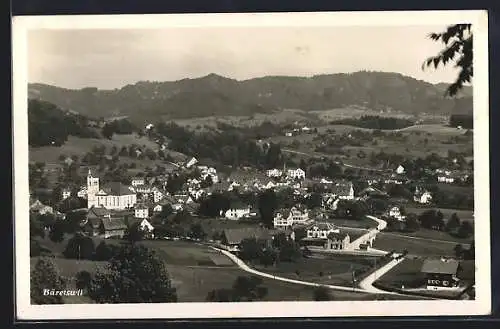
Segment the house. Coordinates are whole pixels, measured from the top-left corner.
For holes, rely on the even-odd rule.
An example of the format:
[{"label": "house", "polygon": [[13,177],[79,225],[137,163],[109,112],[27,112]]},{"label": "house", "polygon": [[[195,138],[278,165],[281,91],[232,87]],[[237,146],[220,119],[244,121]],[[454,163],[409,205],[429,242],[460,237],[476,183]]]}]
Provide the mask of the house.
[{"label": "house", "polygon": [[321,223],[316,223],[312,224],[306,228],[307,236],[307,238],[321,238],[326,239],[328,235],[329,234],[333,232],[334,233],[340,233],[340,229],[338,228],[334,225],[330,223],[326,222],[319,222]]},{"label": "house", "polygon": [[286,229],[298,224],[306,224],[309,219],[308,213],[307,209],[301,209],[301,207],[293,207],[290,209],[283,209],[277,212],[276,213],[273,220],[274,227],[280,229]]},{"label": "house", "polygon": [[147,130],[151,130],[154,126],[154,125],[150,123],[146,125],[145,128]]},{"label": "house", "polygon": [[135,218],[139,218],[144,219],[149,218],[149,209],[145,204],[141,204],[139,205],[135,205],[134,208],[134,212]]},{"label": "house", "polygon": [[85,199],[87,198],[87,188],[85,187],[81,187],[78,191],[77,193],[77,197]]},{"label": "house", "polygon": [[441,175],[437,177],[437,181],[441,183],[445,183],[450,184],[454,183],[455,180],[454,177],[452,177],[448,175]]},{"label": "house", "polygon": [[30,212],[42,215],[47,214],[52,214],[54,213],[54,209],[52,207],[45,205],[38,200],[35,200],[30,206]]},{"label": "house", "polygon": [[145,185],[145,181],[144,177],[134,177],[131,181],[131,185],[134,187],[142,185]]},{"label": "house", "polygon": [[62,188],[61,194],[62,200],[64,200],[70,197],[71,195],[71,190],[68,188],[64,188],[63,190]]},{"label": "house", "polygon": [[405,219],[405,217],[402,213],[400,207],[394,206],[389,209],[389,217],[391,217],[397,219],[401,221]]},{"label": "house", "polygon": [[111,216],[111,212],[107,209],[103,207],[97,207],[93,206],[93,207],[89,209],[87,215],[87,219],[92,219],[110,218]]},{"label": "house", "polygon": [[345,181],[341,181],[331,185],[330,188],[330,193],[342,200],[352,200],[355,198],[354,193],[354,188],[352,182]]},{"label": "house", "polygon": [[89,209],[94,206],[102,206],[111,209],[123,210],[131,207],[137,202],[137,194],[130,187],[126,186],[120,182],[112,182],[107,184],[101,188],[99,184],[99,177],[93,177],[91,171],[89,170],[87,178],[87,203]]},{"label": "house", "polygon": [[458,260],[452,259],[447,259],[444,258],[440,259],[426,259],[423,264],[421,269],[421,273],[425,274],[426,278],[426,286],[428,290],[437,290],[456,289],[458,286],[460,281],[457,276],[460,264]]},{"label": "house", "polygon": [[132,218],[127,221],[127,223],[129,228],[133,225],[137,225],[138,228],[144,233],[144,237],[147,238],[154,238],[154,227],[147,219],[143,218],[144,219],[138,218]]},{"label": "house", "polygon": [[101,220],[101,224],[99,227],[99,235],[105,238],[105,239],[113,237],[123,238],[124,234],[127,229],[127,225],[125,223],[123,218],[119,217],[113,217],[109,218],[105,218]]},{"label": "house", "polygon": [[287,178],[292,179],[305,179],[305,171],[300,168],[296,168],[296,169],[291,168],[286,171],[286,174]]},{"label": "house", "polygon": [[399,165],[396,169],[396,173],[399,175],[404,174],[405,172],[405,168],[401,165]]},{"label": "house", "polygon": [[417,188],[414,195],[414,202],[416,202],[422,204],[429,204],[432,200],[432,196],[430,192],[428,191],[422,191],[418,188]]},{"label": "house", "polygon": [[337,209],[340,198],[338,198],[335,194],[329,193],[325,193],[322,198],[322,207],[326,209],[335,210]]},{"label": "house", "polygon": [[350,240],[350,235],[344,232],[335,233],[337,232],[332,232],[328,234],[326,244],[326,249],[340,250],[344,250],[349,248]]},{"label": "house", "polygon": [[275,178],[279,178],[283,175],[283,171],[278,169],[270,169],[269,171],[268,169],[266,173],[268,177]]},{"label": "house", "polygon": [[192,158],[187,162],[185,166],[186,168],[190,168],[199,162],[198,161],[197,159],[193,157],[194,158]]},{"label": "house", "polygon": [[272,236],[268,230],[261,228],[246,227],[244,228],[224,229],[222,233],[221,244],[225,246],[228,250],[233,251],[239,251],[240,245],[243,240],[253,238],[266,245],[267,246],[271,246],[272,240]]},{"label": "house", "polygon": [[252,214],[252,210],[250,205],[248,205],[238,202],[232,202],[229,209],[225,211],[221,211],[221,216],[223,216],[227,219],[236,220],[251,216]]}]

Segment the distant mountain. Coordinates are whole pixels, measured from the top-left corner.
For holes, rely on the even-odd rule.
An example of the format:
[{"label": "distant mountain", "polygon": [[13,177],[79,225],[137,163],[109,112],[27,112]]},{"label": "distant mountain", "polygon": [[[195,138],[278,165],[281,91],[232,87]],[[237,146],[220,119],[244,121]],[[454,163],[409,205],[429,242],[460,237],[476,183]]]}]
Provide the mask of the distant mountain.
[{"label": "distant mountain", "polygon": [[135,121],[200,117],[215,115],[250,115],[254,113],[271,113],[281,109],[326,110],[353,105],[358,105],[377,110],[390,110],[412,113],[463,114],[472,112],[472,93],[468,88],[457,98],[444,98],[445,84],[435,85],[396,73],[372,72],[363,71],[350,74],[334,74],[309,77],[269,76],[240,81],[213,74],[200,78],[182,80],[170,82],[141,82],[112,90],[99,90],[95,88],[84,88],[77,91],[43,84],[28,84],[29,98],[48,101],[57,105],[63,109],[72,110],[93,117],[105,117],[126,115]]}]

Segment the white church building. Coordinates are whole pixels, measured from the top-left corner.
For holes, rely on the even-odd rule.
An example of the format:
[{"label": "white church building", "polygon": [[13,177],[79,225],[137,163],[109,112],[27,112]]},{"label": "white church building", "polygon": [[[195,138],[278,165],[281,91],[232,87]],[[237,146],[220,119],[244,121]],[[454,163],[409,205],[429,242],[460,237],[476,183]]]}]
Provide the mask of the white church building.
[{"label": "white church building", "polygon": [[89,170],[87,178],[87,202],[89,210],[92,206],[99,207],[104,207],[108,209],[121,210],[127,209],[134,206],[137,201],[137,196],[133,189],[119,182],[111,182],[101,187],[100,186],[98,177],[93,177],[91,171]]}]

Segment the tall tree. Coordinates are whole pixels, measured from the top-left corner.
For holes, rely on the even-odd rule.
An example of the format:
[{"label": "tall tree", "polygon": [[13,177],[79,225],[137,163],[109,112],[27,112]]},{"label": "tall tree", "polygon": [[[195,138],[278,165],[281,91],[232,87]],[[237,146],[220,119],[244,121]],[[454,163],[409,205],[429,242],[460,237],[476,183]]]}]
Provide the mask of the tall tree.
[{"label": "tall tree", "polygon": [[[35,265],[31,273],[30,287],[31,299],[31,304],[59,304],[63,303],[62,296],[50,294],[50,290],[64,290],[65,285],[56,266],[50,258],[40,258]],[[44,289],[49,290],[49,294],[44,294]]]},{"label": "tall tree", "polygon": [[96,274],[90,285],[89,292],[89,296],[98,303],[154,303],[177,302],[176,288],[172,287],[170,277],[163,261],[157,256],[155,252],[141,245],[124,245],[111,261],[107,269]]},{"label": "tall tree", "polygon": [[429,58],[423,63],[422,68],[434,66],[435,70],[441,64],[444,66],[452,62],[454,62],[456,68],[461,69],[455,82],[449,86],[446,92],[446,95],[453,96],[457,94],[460,89],[462,89],[464,84],[471,82],[471,78],[473,77],[473,34],[471,28],[471,24],[455,24],[447,27],[445,31],[440,33],[431,33],[429,36],[432,40],[444,43],[444,49],[437,55]]},{"label": "tall tree", "polygon": [[277,198],[276,193],[272,190],[268,190],[259,195],[258,202],[258,206],[262,221],[264,225],[268,228],[272,228],[274,225],[273,220],[275,211],[277,207]]}]

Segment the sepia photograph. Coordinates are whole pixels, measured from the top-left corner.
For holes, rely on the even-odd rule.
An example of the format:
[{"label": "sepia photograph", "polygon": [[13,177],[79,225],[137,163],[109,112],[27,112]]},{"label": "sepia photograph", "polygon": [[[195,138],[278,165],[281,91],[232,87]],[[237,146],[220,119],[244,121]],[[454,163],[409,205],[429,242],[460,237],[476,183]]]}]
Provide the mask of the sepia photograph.
[{"label": "sepia photograph", "polygon": [[490,268],[488,45],[487,11],[386,12],[72,16],[13,17],[13,90],[16,306],[18,319],[150,319],[367,316],[485,315],[490,312],[491,287]]}]

